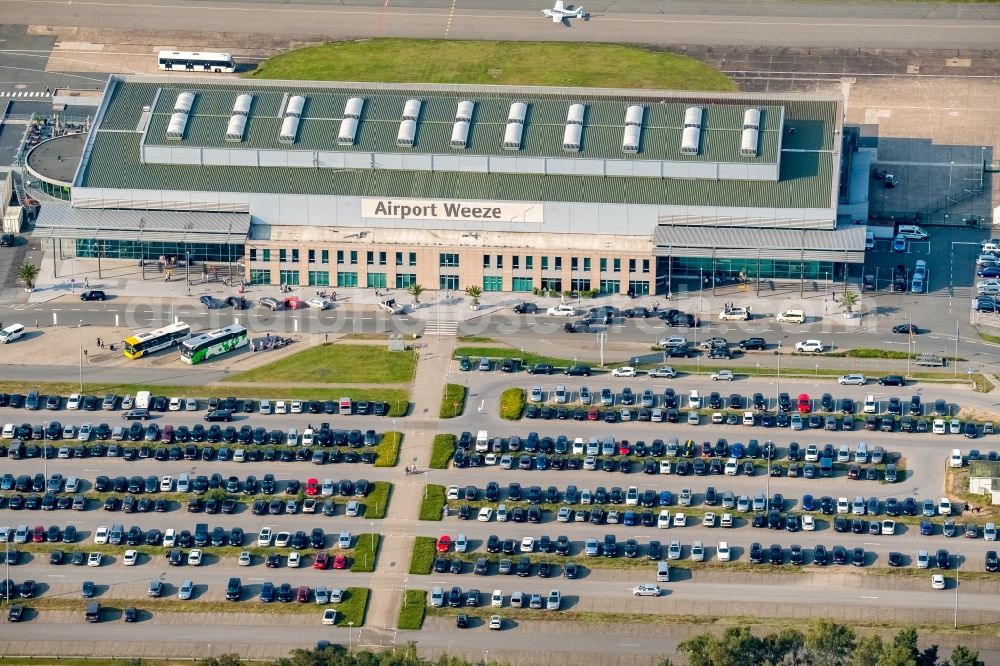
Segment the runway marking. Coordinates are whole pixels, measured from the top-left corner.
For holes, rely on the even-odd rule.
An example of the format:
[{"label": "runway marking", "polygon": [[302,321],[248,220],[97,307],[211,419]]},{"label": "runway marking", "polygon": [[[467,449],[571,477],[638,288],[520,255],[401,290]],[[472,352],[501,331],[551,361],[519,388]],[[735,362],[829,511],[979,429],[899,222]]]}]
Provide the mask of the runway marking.
[{"label": "runway marking", "polygon": [[445,37],[446,41],[449,37],[449,33],[450,29],[454,16],[456,4],[457,0],[453,0],[449,13],[445,33]]},{"label": "runway marking", "polygon": [[879,597],[877,596],[863,596],[860,598],[865,599],[870,599],[874,600],[875,599],[879,599]]}]

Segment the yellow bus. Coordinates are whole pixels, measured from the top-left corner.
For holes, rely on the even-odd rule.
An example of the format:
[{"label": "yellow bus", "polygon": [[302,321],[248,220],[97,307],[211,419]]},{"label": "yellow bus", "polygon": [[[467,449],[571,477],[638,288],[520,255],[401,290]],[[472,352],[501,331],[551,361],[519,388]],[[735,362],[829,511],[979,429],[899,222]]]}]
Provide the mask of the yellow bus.
[{"label": "yellow bus", "polygon": [[183,322],[178,322],[158,329],[133,335],[123,341],[123,354],[130,359],[136,359],[159,350],[180,345],[182,341],[190,335],[191,330],[189,325]]}]

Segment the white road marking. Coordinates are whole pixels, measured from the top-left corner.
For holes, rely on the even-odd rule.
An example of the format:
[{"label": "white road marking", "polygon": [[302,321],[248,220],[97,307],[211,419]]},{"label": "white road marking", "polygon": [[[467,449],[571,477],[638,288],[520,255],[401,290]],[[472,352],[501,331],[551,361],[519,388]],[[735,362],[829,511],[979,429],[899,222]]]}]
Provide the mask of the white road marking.
[{"label": "white road marking", "polygon": [[877,596],[863,596],[860,598],[865,599],[870,599],[874,600],[875,599],[879,599],[879,597]]}]

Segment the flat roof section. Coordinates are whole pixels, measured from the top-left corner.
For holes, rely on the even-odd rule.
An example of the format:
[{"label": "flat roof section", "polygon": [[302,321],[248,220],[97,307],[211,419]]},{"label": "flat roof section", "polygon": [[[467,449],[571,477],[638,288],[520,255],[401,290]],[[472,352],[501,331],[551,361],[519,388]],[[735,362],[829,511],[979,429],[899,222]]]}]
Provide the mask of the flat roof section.
[{"label": "flat roof section", "polygon": [[66,187],[70,187],[82,156],[87,137],[87,133],[74,133],[53,138],[40,143],[30,150],[26,157],[26,168],[32,176],[47,183]]}]

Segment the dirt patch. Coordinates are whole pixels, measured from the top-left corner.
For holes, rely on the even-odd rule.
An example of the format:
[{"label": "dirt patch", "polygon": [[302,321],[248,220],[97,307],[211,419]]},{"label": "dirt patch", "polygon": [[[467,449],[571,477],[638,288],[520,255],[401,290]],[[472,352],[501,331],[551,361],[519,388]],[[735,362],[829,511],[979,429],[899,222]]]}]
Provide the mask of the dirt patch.
[{"label": "dirt patch", "polygon": [[958,418],[964,421],[971,420],[979,422],[995,421],[1000,421],[1000,413],[976,408],[962,407],[957,415]]}]

